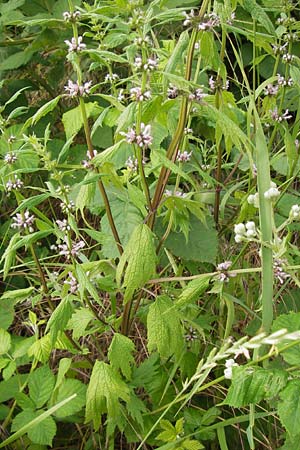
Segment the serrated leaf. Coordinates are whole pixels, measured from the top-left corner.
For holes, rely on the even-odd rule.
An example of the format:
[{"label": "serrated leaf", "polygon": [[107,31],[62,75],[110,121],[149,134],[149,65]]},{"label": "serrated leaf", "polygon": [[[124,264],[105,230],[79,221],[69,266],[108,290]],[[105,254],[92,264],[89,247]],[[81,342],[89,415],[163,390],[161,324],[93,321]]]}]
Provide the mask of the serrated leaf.
[{"label": "serrated leaf", "polygon": [[[115,224],[117,228],[122,245],[125,246],[128,242],[134,230],[143,220],[143,218],[139,210],[128,198],[122,199],[113,196],[111,202],[111,209]],[[102,252],[105,257],[110,258],[115,258],[120,256],[112,236],[111,231],[106,213],[101,221],[102,231],[106,233],[108,237],[111,237],[109,241],[105,242],[102,247]]]},{"label": "serrated leaf", "polygon": [[[28,423],[23,426],[16,432],[8,438],[3,441],[0,445],[0,448],[3,448],[10,444],[22,436],[34,427],[39,425],[45,420],[53,414],[60,408],[76,397],[76,393],[74,395],[55,405],[47,411],[43,412],[33,419]],[[28,376],[24,374],[26,378]]]},{"label": "serrated leaf", "polygon": [[[174,73],[178,65],[183,63],[183,56],[188,44],[189,40],[189,35],[188,31],[182,32],[171,55],[166,65],[165,69],[165,73]],[[166,81],[164,85],[167,85]]]},{"label": "serrated leaf", "polygon": [[58,389],[62,383],[66,374],[68,371],[70,367],[72,362],[71,358],[61,358],[59,362],[59,366],[57,374],[55,386],[54,390]]},{"label": "serrated leaf", "polygon": [[[62,119],[67,139],[76,136],[82,127],[83,126],[83,122],[80,105],[70,110],[63,114]],[[85,103],[86,113],[88,118],[101,112],[103,108],[101,108],[97,103],[94,102],[90,103]]]},{"label": "serrated leaf", "polygon": [[147,319],[148,341],[148,350],[151,352],[157,349],[161,356],[167,358],[174,354],[178,356],[181,352],[183,347],[183,339],[181,322],[177,312],[174,309],[172,300],[166,296],[157,297],[156,301],[150,305]]},{"label": "serrated leaf", "polygon": [[300,390],[300,379],[296,379],[288,382],[286,388],[281,392],[280,396],[281,400],[278,404],[278,412],[280,420],[291,436],[295,436],[299,434],[300,424],[300,398],[299,394]]},{"label": "serrated leaf", "polygon": [[91,311],[87,308],[80,308],[75,311],[70,320],[67,328],[73,330],[72,335],[74,339],[77,339],[81,337],[85,334],[85,331],[90,321],[95,319],[95,317]]},{"label": "serrated leaf", "polygon": [[61,95],[60,95],[46,103],[29,119],[28,119],[24,125],[24,128],[27,128],[29,126],[35,125],[41,118],[45,116],[54,109],[57,105],[61,97]]},{"label": "serrated leaf", "polygon": [[11,337],[9,333],[3,329],[1,327],[0,332],[0,355],[6,354],[9,350],[11,345]]},{"label": "serrated leaf", "polygon": [[112,367],[121,372],[127,380],[131,379],[132,364],[134,363],[134,358],[132,355],[135,349],[134,343],[127,337],[119,333],[115,333],[112,341],[109,347],[108,352],[108,357]]},{"label": "serrated leaf", "polygon": [[54,386],[55,382],[55,378],[52,372],[49,367],[45,365],[35,370],[30,376],[28,385],[29,387],[29,393],[30,397],[34,402],[37,408],[41,408],[49,399],[52,393]]},{"label": "serrated leaf", "polygon": [[[52,445],[52,441],[56,433],[56,426],[55,422],[52,417],[47,417],[37,425],[33,426],[29,428],[27,433],[30,440],[34,443],[42,445]],[[40,412],[29,410],[27,409],[18,414],[14,419],[12,425],[12,431],[17,431],[19,430],[33,420],[40,416]]]},{"label": "serrated leaf", "polygon": [[210,279],[210,275],[204,274],[192,281],[184,288],[175,304],[179,308],[187,304],[192,303],[207,290],[209,285]]},{"label": "serrated leaf", "polygon": [[187,243],[183,233],[175,232],[171,232],[165,243],[165,247],[175,255],[187,261],[194,261],[215,263],[217,253],[218,243],[217,234],[211,217],[206,217],[206,224],[205,224],[194,216],[191,216],[189,222],[188,242]]},{"label": "serrated leaf", "polygon": [[23,200],[16,209],[13,214],[15,214],[25,209],[30,209],[35,206],[41,203],[45,200],[51,196],[51,194],[46,192]]},{"label": "serrated leaf", "polygon": [[31,58],[33,54],[32,52],[24,51],[20,52],[18,52],[11,55],[6,58],[2,61],[0,65],[0,69],[1,71],[10,70],[16,69],[27,63]]},{"label": "serrated leaf", "polygon": [[245,9],[245,10],[251,14],[252,18],[258,21],[269,33],[274,35],[275,33],[274,25],[273,24],[269,17],[262,7],[254,0],[240,0],[240,2]]},{"label": "serrated leaf", "polygon": [[32,344],[28,350],[28,354],[29,356],[33,356],[39,361],[45,364],[48,360],[52,349],[51,343],[50,336],[51,335],[47,334],[36,341]]},{"label": "serrated leaf", "polygon": [[64,408],[59,409],[54,415],[58,418],[62,418],[73,415],[78,412],[82,409],[86,402],[86,395],[87,387],[81,381],[74,379],[65,379],[62,383],[58,390],[58,392],[55,396],[55,403],[62,401],[67,398],[71,396],[75,393],[77,394],[75,398],[66,404]]},{"label": "serrated leaf", "polygon": [[[281,315],[274,320],[272,327],[272,333],[281,329],[285,329],[291,333],[297,331],[299,331],[300,327],[300,313],[289,312],[291,313]],[[300,359],[300,344],[298,344],[282,352],[281,351],[282,358],[288,363],[292,365],[298,364]],[[285,346],[286,342],[282,342],[277,345],[279,349]]]},{"label": "serrated leaf", "polygon": [[121,257],[117,268],[116,277],[117,282],[120,286],[123,273],[124,275],[122,286],[126,288],[124,296],[124,303],[127,303],[132,297],[136,289],[140,288],[155,274],[156,264],[156,253],[153,238],[153,234],[147,225],[143,224],[139,224],[135,229]]},{"label": "serrated leaf", "polygon": [[140,425],[143,430],[144,424],[143,415],[147,410],[145,403],[137,396],[132,392],[131,391],[130,397],[127,403],[126,404],[126,408],[131,417]]},{"label": "serrated leaf", "polygon": [[45,332],[51,330],[51,340],[53,344],[55,342],[59,331],[63,331],[68,322],[72,315],[73,309],[69,296],[64,297],[59,304],[52,313],[49,320],[48,320]]},{"label": "serrated leaf", "polygon": [[121,379],[117,372],[109,365],[103,362],[96,361],[91,376],[87,392],[86,410],[85,423],[92,421],[96,430],[99,428],[102,414],[107,413],[112,419],[116,419],[120,413],[120,409],[119,398],[125,401],[129,400],[129,391],[127,386]]},{"label": "serrated leaf", "polygon": [[[263,399],[275,395],[286,385],[287,375],[284,371],[277,369],[269,370],[261,368],[249,367],[241,367],[235,367],[233,371],[232,383],[228,391],[228,393],[224,403],[234,407],[240,407],[259,402]],[[273,386],[272,390],[269,386]]]}]

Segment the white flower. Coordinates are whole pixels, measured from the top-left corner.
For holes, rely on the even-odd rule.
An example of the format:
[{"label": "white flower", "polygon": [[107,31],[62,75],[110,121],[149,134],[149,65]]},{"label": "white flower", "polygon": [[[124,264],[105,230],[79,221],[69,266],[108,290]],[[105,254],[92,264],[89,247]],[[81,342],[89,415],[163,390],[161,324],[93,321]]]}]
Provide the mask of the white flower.
[{"label": "white flower", "polygon": [[78,36],[77,40],[75,37],[71,37],[71,41],[67,40],[64,41],[65,43],[69,48],[68,47],[68,52],[77,52],[85,49],[87,45],[82,42],[83,38],[82,36]]},{"label": "white flower", "polygon": [[34,231],[33,225],[35,218],[33,215],[30,215],[30,212],[27,210],[21,213],[17,213],[12,219],[13,219],[13,223],[11,224],[11,228],[22,230],[23,229],[27,230],[26,229],[30,232]]},{"label": "white flower", "polygon": [[273,182],[271,182],[271,187],[265,192],[264,193],[264,197],[269,200],[274,200],[278,197],[280,196],[280,192],[275,183]]},{"label": "white flower", "polygon": [[228,359],[230,360],[226,360],[225,365],[226,369],[224,371],[224,377],[227,379],[232,379],[232,367],[237,366],[238,366],[234,359]]},{"label": "white flower", "polygon": [[81,15],[79,11],[74,11],[76,12],[71,13],[67,11],[66,11],[64,12],[63,13],[63,19],[66,21],[73,21],[73,22],[79,19]]},{"label": "white flower", "polygon": [[78,82],[75,82],[75,83],[70,80],[68,80],[68,86],[67,84],[64,88],[70,97],[73,97],[86,95],[90,93],[90,90],[92,82],[91,81],[87,82],[86,81],[83,85],[79,85]]},{"label": "white flower", "polygon": [[144,70],[153,71],[158,68],[158,59],[155,57],[152,58],[148,58],[146,64],[145,62],[144,67],[143,65]]},{"label": "white flower", "polygon": [[300,217],[300,206],[297,204],[296,204],[292,206],[290,212],[290,217],[293,219],[299,219]]},{"label": "white flower", "polygon": [[7,153],[4,157],[4,161],[8,164],[12,164],[17,161],[17,157],[15,153],[11,152],[13,153]]},{"label": "white flower", "polygon": [[64,284],[68,284],[70,286],[69,290],[71,294],[75,294],[78,290],[79,289],[79,285],[76,279],[72,273],[73,272],[70,272],[68,273],[69,279],[64,281]]},{"label": "white flower", "polygon": [[246,231],[245,226],[243,223],[238,223],[240,224],[235,224],[234,226],[234,230],[235,234],[244,235]]},{"label": "white flower", "polygon": [[139,134],[136,133],[136,129],[134,128],[130,128],[127,133],[123,132],[120,132],[120,134],[126,137],[126,141],[129,143],[137,144],[138,146],[142,148],[146,148],[151,145],[153,139],[151,135],[151,125],[146,125],[143,123],[141,123],[140,132]]},{"label": "white flower", "polygon": [[189,100],[193,101],[193,100],[201,102],[208,94],[204,93],[202,88],[197,88],[193,93],[189,94]]},{"label": "white flower", "polygon": [[149,100],[151,97],[151,93],[149,90],[144,92],[143,93],[140,87],[135,87],[130,89],[130,95],[131,99],[137,101],[137,102],[141,102],[145,100]]},{"label": "white flower", "polygon": [[62,219],[64,220],[56,220],[56,224],[57,224],[60,230],[61,231],[65,232],[70,230],[71,228],[66,219]]},{"label": "white flower", "polygon": [[186,162],[190,161],[191,156],[192,154],[192,150],[189,154],[187,151],[182,152],[182,154],[179,150],[177,157],[177,161],[180,162]]},{"label": "white flower", "polygon": [[249,195],[247,199],[247,202],[252,205],[256,208],[259,208],[259,197],[258,193],[253,194],[255,195],[251,194]]},{"label": "white flower", "polygon": [[107,73],[109,74],[106,74],[105,78],[105,82],[108,82],[113,83],[119,79],[119,78],[118,74],[115,73],[111,74]]},{"label": "white flower", "polygon": [[74,258],[80,254],[80,250],[85,247],[85,245],[84,241],[80,240],[79,242],[73,242],[69,243],[67,237],[65,237],[65,243],[63,244],[59,244],[58,247],[60,250],[59,254],[66,257],[68,261],[71,257],[75,257]]},{"label": "white flower", "polygon": [[136,172],[138,167],[138,160],[136,159],[134,159],[130,156],[129,156],[125,163],[127,167],[130,171]]},{"label": "white flower", "polygon": [[124,90],[125,89],[120,89],[120,91],[118,93],[117,99],[120,103],[121,102],[125,99],[125,95],[123,94]]},{"label": "white flower", "polygon": [[16,174],[14,176],[14,180],[9,180],[6,184],[6,189],[9,193],[10,192],[14,189],[15,190],[21,189],[23,187],[24,183],[18,178]]}]

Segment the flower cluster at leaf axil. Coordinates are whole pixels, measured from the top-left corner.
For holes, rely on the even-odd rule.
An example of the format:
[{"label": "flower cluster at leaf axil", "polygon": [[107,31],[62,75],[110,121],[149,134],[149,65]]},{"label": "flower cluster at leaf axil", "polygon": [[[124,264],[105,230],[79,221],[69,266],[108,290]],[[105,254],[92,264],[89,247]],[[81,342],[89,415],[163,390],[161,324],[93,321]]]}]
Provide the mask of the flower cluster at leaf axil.
[{"label": "flower cluster at leaf axil", "polygon": [[22,188],[24,184],[22,180],[18,178],[19,177],[15,174],[13,179],[8,180],[5,186],[7,192],[11,192],[13,190],[18,190]]},{"label": "flower cluster at leaf axil", "polygon": [[30,232],[34,231],[33,225],[35,220],[35,216],[30,214],[29,210],[25,210],[25,211],[16,214],[12,219],[13,221],[11,225],[11,228],[18,229],[19,231],[26,230]]},{"label": "flower cluster at leaf axil", "polygon": [[64,239],[64,243],[62,244],[58,244],[59,252],[60,256],[65,256],[67,260],[78,257],[80,253],[80,249],[81,250],[85,247],[85,243],[83,240],[77,241],[79,242],[71,241],[69,242],[67,235]]},{"label": "flower cluster at leaf axil", "polygon": [[90,93],[90,89],[92,85],[92,81],[86,82],[82,85],[79,85],[78,82],[74,82],[68,79],[68,83],[64,88],[67,93],[70,97],[82,96],[87,95]]},{"label": "flower cluster at leaf axil", "polygon": [[235,241],[235,242],[239,243],[243,241],[244,240],[250,240],[256,237],[257,235],[257,231],[256,227],[255,222],[251,221],[249,221],[245,223],[247,224],[242,223],[236,224],[234,225]]},{"label": "flower cluster at leaf axil", "polygon": [[300,206],[297,204],[293,205],[292,205],[289,216],[292,220],[295,220],[300,219]]},{"label": "flower cluster at leaf axil", "polygon": [[65,43],[68,47],[68,52],[78,52],[86,49],[86,44],[83,43],[83,38],[82,36],[78,36],[78,38],[72,37],[71,40],[66,40],[64,41]]},{"label": "flower cluster at leaf axil", "polygon": [[120,134],[126,137],[126,141],[129,143],[138,145],[138,147],[142,148],[146,148],[151,145],[153,139],[151,135],[151,126],[150,124],[146,125],[143,123],[141,123],[140,130],[139,134],[136,132],[136,128],[134,127],[130,128],[127,133],[123,132],[120,132]]},{"label": "flower cluster at leaf axil", "polygon": [[7,153],[4,157],[4,159],[5,163],[10,164],[12,164],[16,162],[18,158],[17,159],[17,155],[13,152],[9,153]]},{"label": "flower cluster at leaf axil", "polygon": [[234,277],[237,275],[233,272],[228,272],[232,264],[232,261],[226,261],[222,263],[220,263],[217,265],[217,269],[219,273],[217,277],[222,282],[228,282],[230,278]]},{"label": "flower cluster at leaf axil", "polygon": [[271,201],[275,200],[280,196],[280,192],[278,188],[277,187],[276,183],[272,182],[271,181],[271,186],[265,193],[264,191],[264,196],[267,200],[271,200]]}]

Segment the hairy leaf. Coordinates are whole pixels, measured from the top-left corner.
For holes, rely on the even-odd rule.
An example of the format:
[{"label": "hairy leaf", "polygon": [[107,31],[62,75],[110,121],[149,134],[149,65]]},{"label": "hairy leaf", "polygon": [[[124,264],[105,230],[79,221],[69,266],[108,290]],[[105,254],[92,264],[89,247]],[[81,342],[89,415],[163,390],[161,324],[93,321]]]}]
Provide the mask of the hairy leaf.
[{"label": "hairy leaf", "polygon": [[300,389],[300,379],[296,379],[288,382],[288,383],[284,390],[280,393],[281,400],[278,405],[278,413],[281,421],[291,436],[295,436],[299,434],[300,424],[300,399],[299,395]]},{"label": "hairy leaf", "polygon": [[112,341],[109,347],[108,352],[108,357],[112,367],[121,372],[127,380],[131,380],[131,373],[132,369],[131,367],[134,362],[134,358],[131,353],[135,350],[135,346],[133,342],[127,337],[119,333],[115,333]]},{"label": "hairy leaf", "polygon": [[45,365],[35,370],[30,376],[28,385],[29,387],[29,391],[30,397],[34,402],[37,408],[42,407],[49,399],[52,393],[55,383],[55,379],[54,375],[50,369],[47,365]]},{"label": "hairy leaf", "polygon": [[161,296],[156,298],[156,301],[150,306],[147,318],[148,342],[148,350],[151,352],[157,349],[161,356],[167,358],[173,354],[180,355],[183,347],[183,336],[181,322],[178,313],[174,309],[174,305],[170,298],[166,296]]},{"label": "hairy leaf", "polygon": [[91,376],[87,392],[86,410],[85,423],[92,421],[96,430],[100,426],[102,414],[107,413],[109,417],[113,418],[113,419],[118,417],[120,413],[120,409],[119,398],[127,402],[129,398],[129,391],[127,386],[121,379],[117,372],[109,365],[103,362],[96,361]]},{"label": "hairy leaf", "polygon": [[125,248],[124,252],[120,259],[116,274],[117,283],[121,286],[121,279],[123,274],[124,276],[122,287],[126,287],[124,298],[124,303],[131,299],[136,289],[140,288],[155,274],[156,258],[156,254],[153,239],[153,235],[148,226],[144,224],[140,224],[135,229],[128,243]]}]

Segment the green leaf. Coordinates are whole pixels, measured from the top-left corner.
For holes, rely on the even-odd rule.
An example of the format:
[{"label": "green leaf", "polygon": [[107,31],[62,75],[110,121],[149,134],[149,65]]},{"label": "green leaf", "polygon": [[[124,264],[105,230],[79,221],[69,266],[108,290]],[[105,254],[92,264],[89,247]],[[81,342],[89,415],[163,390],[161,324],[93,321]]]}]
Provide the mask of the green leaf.
[{"label": "green leaf", "polygon": [[24,51],[20,52],[18,52],[13,54],[9,56],[3,61],[0,64],[0,71],[11,70],[16,69],[27,63],[31,58],[33,54],[32,52]]},{"label": "green leaf", "polygon": [[85,331],[88,325],[91,320],[95,320],[95,317],[91,311],[87,308],[80,308],[75,311],[70,320],[68,324],[67,328],[73,330],[72,335],[74,339],[77,339],[85,335]]},{"label": "green leaf", "polygon": [[124,296],[124,303],[131,299],[136,289],[140,288],[155,274],[156,266],[156,253],[153,238],[153,234],[147,225],[143,224],[139,224],[135,229],[121,257],[117,268],[116,277],[117,282],[120,286],[123,273],[124,275],[122,286],[126,288]]},{"label": "green leaf", "polygon": [[132,369],[131,366],[134,362],[134,358],[131,353],[135,350],[135,346],[133,342],[127,337],[119,333],[115,333],[111,343],[108,350],[108,357],[111,364],[114,369],[122,371],[121,372],[127,380],[131,380],[131,373]]},{"label": "green leaf", "polygon": [[59,331],[63,331],[72,315],[73,309],[69,296],[64,297],[59,304],[52,313],[50,318],[47,323],[45,332],[51,330],[51,339],[53,343],[55,342]]},{"label": "green leaf", "polygon": [[35,370],[30,376],[28,385],[29,387],[29,393],[30,397],[34,402],[37,408],[41,408],[49,399],[53,391],[55,382],[55,378],[52,372],[49,367],[45,365]]},{"label": "green leaf", "polygon": [[58,374],[57,372],[56,382],[54,390],[58,389],[64,380],[64,377],[68,371],[70,367],[72,362],[71,358],[64,358],[60,359],[59,363]]},{"label": "green leaf", "polygon": [[[110,202],[111,206],[111,210],[118,233],[123,246],[127,244],[135,228],[142,222],[143,218],[138,208],[134,205],[132,203],[129,198],[121,199],[113,196]],[[120,256],[112,236],[106,213],[101,221],[101,227],[103,232],[107,233],[111,238],[110,242],[105,242],[102,247],[102,252],[105,257],[110,258],[115,258]]]},{"label": "green leaf", "polygon": [[60,402],[76,393],[76,397],[66,404],[64,408],[59,409],[55,414],[56,417],[60,419],[65,417],[70,416],[78,412],[82,409],[86,402],[86,395],[87,387],[81,381],[74,379],[65,379],[61,385],[58,390],[58,392],[55,396],[55,401]]},{"label": "green leaf", "polygon": [[248,405],[252,403],[259,403],[262,399],[276,395],[285,386],[287,379],[287,374],[285,371],[277,369],[271,370],[253,367],[245,367],[241,366],[239,367],[234,367],[233,372],[232,383],[228,391],[228,393],[224,403],[234,407],[240,407]]},{"label": "green leaf", "polygon": [[25,209],[30,209],[35,206],[41,203],[45,200],[51,196],[51,194],[46,192],[35,196],[33,196],[23,200],[16,209],[13,214],[15,214]]},{"label": "green leaf", "polygon": [[48,334],[39,339],[31,345],[28,351],[28,355],[30,356],[34,356],[37,360],[45,364],[48,360],[52,349],[50,335]]},{"label": "green leaf", "polygon": [[[37,425],[29,428],[27,432],[29,439],[34,443],[42,445],[52,445],[52,441],[56,433],[56,426],[55,422],[52,417],[48,417]],[[32,421],[40,416],[40,412],[35,411],[27,409],[17,415],[14,419],[12,423],[12,431],[17,431],[21,429]]]},{"label": "green leaf", "polygon": [[157,349],[161,356],[167,358],[173,355],[180,356],[183,346],[183,336],[182,327],[178,313],[174,309],[172,300],[166,296],[161,296],[157,297],[156,301],[150,305],[147,319],[148,341],[148,350],[151,352]]},{"label": "green leaf", "polygon": [[[300,327],[300,313],[289,312],[291,313],[281,315],[276,319],[274,321],[272,327],[272,333],[281,329],[285,329],[289,332],[299,331]],[[300,344],[298,344],[282,352],[281,353],[282,357],[288,364],[293,365],[298,365],[300,358]],[[277,344],[279,350],[286,345],[286,341],[281,343]]]},{"label": "green leaf", "polygon": [[300,390],[300,379],[296,379],[288,382],[286,388],[281,392],[280,396],[281,400],[278,405],[278,412],[280,420],[291,436],[295,436],[299,434],[300,424],[300,398],[299,394]]},{"label": "green leaf", "polygon": [[120,413],[120,409],[119,398],[125,401],[129,401],[129,391],[127,386],[121,379],[117,372],[109,365],[103,362],[96,361],[91,376],[87,392],[86,412],[85,423],[92,421],[95,429],[99,429],[102,414],[107,413],[110,418],[116,419]]},{"label": "green leaf", "polygon": [[20,391],[23,384],[27,380],[28,376],[28,374],[18,374],[5,381],[0,381],[0,403],[6,402],[8,400],[15,397]]},{"label": "green leaf", "polygon": [[147,410],[146,406],[143,400],[141,400],[133,391],[130,393],[130,397],[129,400],[126,404],[126,408],[131,417],[143,428],[144,424],[143,413],[145,413]]},{"label": "green leaf", "polygon": [[34,427],[41,424],[43,420],[44,420],[53,414],[60,408],[76,397],[76,393],[74,395],[57,404],[48,410],[39,415],[35,418],[33,419],[27,424],[22,427],[15,433],[5,440],[0,444],[0,448],[3,448],[10,444],[22,436]]},{"label": "green leaf", "polygon": [[9,350],[11,345],[11,337],[9,333],[3,329],[1,327],[0,332],[0,355],[6,354]]},{"label": "green leaf", "polygon": [[169,442],[176,441],[177,439],[177,431],[170,421],[163,419],[160,422],[160,426],[164,431],[161,432],[156,438],[156,440],[160,440],[164,442]]},{"label": "green leaf", "polygon": [[190,228],[188,236],[188,243],[182,233],[172,232],[165,242],[165,247],[170,250],[175,255],[187,261],[194,261],[215,263],[217,253],[218,243],[217,234],[211,217],[206,217],[206,226],[194,216],[190,216]]},{"label": "green leaf", "polygon": [[251,14],[252,18],[256,20],[271,34],[275,35],[275,29],[273,24],[269,17],[262,7],[254,0],[240,0],[239,3],[241,3],[245,10]]},{"label": "green leaf", "polygon": [[[83,121],[81,111],[80,105],[70,110],[63,114],[62,119],[66,135],[67,140],[75,136],[79,132],[83,125]],[[93,102],[94,103],[85,103],[86,113],[88,118],[92,116],[97,115],[104,109],[100,107],[97,103]]]},{"label": "green leaf", "polygon": [[54,109],[57,105],[61,97],[60,95],[46,103],[29,119],[28,119],[24,125],[24,128],[27,128],[29,126],[35,125],[41,118],[45,116]]},{"label": "green leaf", "polygon": [[184,288],[175,304],[176,304],[176,307],[181,307],[187,304],[192,303],[202,295],[208,288],[210,280],[210,275],[204,274],[193,280]]}]

